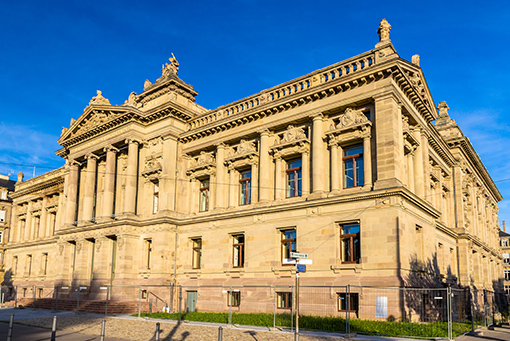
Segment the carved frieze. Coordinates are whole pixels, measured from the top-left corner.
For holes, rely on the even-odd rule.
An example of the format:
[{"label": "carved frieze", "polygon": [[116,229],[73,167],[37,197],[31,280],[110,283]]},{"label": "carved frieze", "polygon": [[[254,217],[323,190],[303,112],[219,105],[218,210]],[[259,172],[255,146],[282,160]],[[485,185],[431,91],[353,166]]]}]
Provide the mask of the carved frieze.
[{"label": "carved frieze", "polygon": [[257,147],[254,141],[249,141],[242,139],[239,144],[227,148],[226,153],[225,163],[230,169],[237,168],[245,166],[254,164],[258,164],[258,154]]},{"label": "carved frieze", "polygon": [[310,147],[310,140],[308,136],[308,131],[303,127],[294,127],[293,125],[289,125],[286,130],[280,133],[273,135],[274,140],[274,144],[271,148],[271,152],[274,159],[282,158],[296,154],[309,153]]},{"label": "carved frieze", "polygon": [[146,157],[144,170],[142,172],[142,176],[151,181],[155,181],[160,178],[159,177],[162,171],[161,158],[161,156],[158,157],[157,155],[153,154],[149,155],[151,156]]},{"label": "carved frieze", "polygon": [[209,176],[215,174],[216,170],[216,160],[213,152],[209,152],[201,151],[200,154],[194,157],[189,157],[189,161],[187,170],[187,174],[190,178],[194,179],[198,178],[202,176]]}]

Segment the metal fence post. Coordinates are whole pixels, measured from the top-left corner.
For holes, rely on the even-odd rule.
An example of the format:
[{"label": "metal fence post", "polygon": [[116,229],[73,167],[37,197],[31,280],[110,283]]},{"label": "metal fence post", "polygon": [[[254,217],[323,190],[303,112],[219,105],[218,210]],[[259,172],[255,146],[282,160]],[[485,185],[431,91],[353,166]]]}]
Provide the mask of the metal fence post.
[{"label": "metal fence post", "polygon": [[182,288],[183,287],[179,286],[179,295],[178,300],[179,298],[178,307],[178,323],[182,322],[181,321],[181,314],[182,298]]},{"label": "metal fence post", "polygon": [[79,313],[79,305],[80,295],[79,286],[78,289],[74,290],[77,292],[77,300],[76,315],[80,314]]},{"label": "metal fence post", "polygon": [[58,287],[59,286],[55,287],[54,292],[55,290],[55,312],[58,311]]},{"label": "metal fence post", "polygon": [[222,326],[219,326],[218,331],[218,341],[222,341],[223,339],[223,330]]},{"label": "metal fence post", "polygon": [[158,321],[156,324],[156,330],[155,341],[159,341],[160,339],[160,324]]},{"label": "metal fence post", "polygon": [[346,290],[347,288],[346,297],[346,333],[349,334],[351,333],[350,328],[350,284],[348,284]]},{"label": "metal fence post", "polygon": [[474,316],[475,312],[474,309],[474,294],[472,289],[470,286],[469,291],[470,291],[471,307],[471,333],[473,334],[475,333],[474,322]]},{"label": "metal fence post", "polygon": [[14,314],[11,314],[10,317],[9,328],[8,330],[7,341],[12,341],[13,328]]},{"label": "metal fence post", "polygon": [[274,300],[273,323],[273,328],[277,327],[276,326],[276,315],[277,299],[276,288],[274,285],[273,287]]},{"label": "metal fence post", "polygon": [[139,300],[138,309],[138,318],[142,317],[141,316],[141,301],[142,289],[140,284],[139,289],[139,297],[138,302]]},{"label": "metal fence post", "polygon": [[32,306],[33,304],[33,309],[35,309],[36,293],[36,288],[34,285],[32,289],[33,291],[33,302]]},{"label": "metal fence post", "polygon": [[100,341],[104,341],[105,335],[105,325],[106,321],[104,318],[102,321],[101,328]]},{"label": "metal fence post", "polygon": [[232,303],[231,298],[233,301],[233,297],[232,286],[230,286],[228,296],[229,316],[228,314],[228,324],[231,325],[232,323]]},{"label": "metal fence post", "polygon": [[171,282],[170,287],[170,310],[167,312],[173,312],[174,308],[173,310],[174,304],[173,305],[174,298],[174,284],[175,283]]},{"label": "metal fence post", "polygon": [[451,288],[449,285],[447,288],[447,311],[448,331],[448,339],[451,340],[453,339],[452,332],[452,295]]},{"label": "metal fence post", "polygon": [[55,341],[56,339],[56,332],[57,320],[57,316],[54,316],[53,319],[52,330],[51,337],[51,341]]},{"label": "metal fence post", "polygon": [[294,287],[291,287],[291,294],[292,294],[290,302],[291,306],[291,332],[295,331],[294,330],[293,326],[294,320],[294,297],[295,299]]},{"label": "metal fence post", "polygon": [[109,293],[109,288],[111,287],[107,286],[106,289],[106,296],[105,311],[105,316],[107,316],[108,310]]}]

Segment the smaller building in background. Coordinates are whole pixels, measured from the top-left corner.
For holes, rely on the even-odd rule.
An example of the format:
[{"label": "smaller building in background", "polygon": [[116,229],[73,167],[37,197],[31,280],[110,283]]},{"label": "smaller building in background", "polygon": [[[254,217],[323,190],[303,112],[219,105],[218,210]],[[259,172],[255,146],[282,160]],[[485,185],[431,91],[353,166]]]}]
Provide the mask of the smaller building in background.
[{"label": "smaller building in background", "polygon": [[9,179],[9,176],[0,174],[0,273],[2,280],[4,277],[4,268],[3,264],[4,252],[4,246],[7,241],[5,237],[9,234],[7,231],[10,225],[12,205],[12,200],[9,195],[14,191],[14,187],[15,181]]},{"label": "smaller building in background", "polygon": [[504,283],[504,290],[508,297],[510,297],[510,234],[506,232],[505,221],[502,221],[503,230],[499,232],[500,243],[503,259],[503,265],[504,277],[503,275]]}]

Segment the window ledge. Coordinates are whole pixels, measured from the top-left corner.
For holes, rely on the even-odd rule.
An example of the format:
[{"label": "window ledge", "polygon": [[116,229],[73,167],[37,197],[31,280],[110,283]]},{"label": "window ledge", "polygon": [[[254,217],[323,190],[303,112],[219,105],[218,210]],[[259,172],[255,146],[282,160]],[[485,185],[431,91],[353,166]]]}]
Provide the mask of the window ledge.
[{"label": "window ledge", "polygon": [[193,269],[195,270],[185,271],[184,273],[188,278],[193,279],[199,278],[201,275],[201,269]]},{"label": "window ledge", "polygon": [[352,264],[343,264],[331,265],[330,268],[335,274],[337,274],[341,272],[343,270],[354,270],[355,273],[361,273],[361,272],[363,268],[362,264],[354,263],[350,263]]},{"label": "window ledge", "polygon": [[228,276],[235,278],[243,276],[245,272],[244,268],[230,268],[232,269],[228,269],[224,270],[224,273]]},{"label": "window ledge", "polygon": [[275,267],[272,267],[271,270],[274,274],[280,277],[289,277],[295,274],[295,266],[279,266]]},{"label": "window ledge", "polygon": [[139,272],[139,276],[145,279],[149,278],[151,274],[151,270],[146,268],[147,269],[140,270]]}]

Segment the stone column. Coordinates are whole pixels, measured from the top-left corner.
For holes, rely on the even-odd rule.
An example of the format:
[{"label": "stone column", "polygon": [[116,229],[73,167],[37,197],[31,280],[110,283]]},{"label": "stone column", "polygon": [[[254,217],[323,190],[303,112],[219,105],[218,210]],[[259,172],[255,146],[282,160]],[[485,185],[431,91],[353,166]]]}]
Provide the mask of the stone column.
[{"label": "stone column", "polygon": [[270,201],[270,172],[269,174],[270,167],[269,142],[269,130],[261,131],[259,157],[259,173],[260,171],[259,180],[259,201]]},{"label": "stone column", "polygon": [[403,185],[402,178],[404,164],[403,145],[403,134],[401,108],[396,98],[390,93],[374,97],[375,107],[375,115],[376,127],[375,131],[377,143],[376,151],[377,157],[377,180],[374,185],[375,190],[390,187],[397,187]]},{"label": "stone column", "polygon": [[259,191],[258,184],[258,166],[256,162],[251,163],[251,203],[253,204],[257,202],[258,200],[258,189]]},{"label": "stone column", "polygon": [[[310,194],[310,154],[308,149],[306,149],[302,151],[302,195],[305,196]],[[287,186],[286,182],[285,184],[285,188]]]},{"label": "stone column", "polygon": [[340,157],[339,164],[340,162],[339,171],[339,188],[341,189],[345,188],[344,187],[345,178],[344,180],[345,175],[344,172],[343,155],[344,157],[343,151],[343,147],[339,145],[338,146],[338,155],[340,155]]},{"label": "stone column", "polygon": [[90,222],[94,215],[93,208],[94,210],[94,197],[96,185],[96,180],[97,172],[96,174],[97,166],[97,161],[98,157],[91,153],[86,155],[87,163],[87,168],[86,172],[84,193],[83,200],[83,214],[82,216],[84,221]]},{"label": "stone column", "polygon": [[331,139],[330,144],[330,151],[331,173],[331,191],[334,192],[338,192],[340,188],[339,180],[340,180],[339,168],[338,153],[338,146],[336,141]]},{"label": "stone column", "polygon": [[227,188],[228,188],[226,176],[227,171],[224,163],[225,159],[225,153],[226,145],[222,144],[217,145],[216,162],[216,175],[215,198],[215,204],[214,208],[225,208],[225,199],[228,194]]},{"label": "stone column", "polygon": [[326,175],[324,156],[323,129],[323,115],[321,114],[313,117],[312,146],[312,171],[313,193],[320,193],[325,192],[325,173]]},{"label": "stone column", "polygon": [[415,194],[418,196],[423,198],[425,191],[424,174],[423,151],[423,147],[421,143],[421,129],[418,127],[414,129],[413,134],[415,138],[421,144],[416,147],[414,158],[414,172]]},{"label": "stone column", "polygon": [[276,200],[284,198],[285,189],[285,185],[282,180],[283,180],[282,171],[282,165],[283,161],[280,156],[276,155],[275,156],[275,200]]},{"label": "stone column", "polygon": [[163,163],[162,176],[160,179],[160,203],[161,207],[160,212],[169,211],[175,211],[176,189],[177,163],[177,141],[171,135],[163,138]]},{"label": "stone column", "polygon": [[24,236],[24,241],[29,241],[32,234],[31,231],[32,231],[32,227],[33,219],[31,211],[33,206],[33,202],[29,200],[28,204],[26,218]]},{"label": "stone column", "polygon": [[133,139],[129,139],[125,141],[128,145],[128,155],[126,172],[125,193],[124,207],[123,212],[130,214],[135,214],[136,204],[137,189],[138,179],[138,154],[139,142]]},{"label": "stone column", "polygon": [[371,145],[371,137],[370,135],[363,137],[363,153],[364,175],[364,186],[367,187],[371,187],[372,185],[372,168]]},{"label": "stone column", "polygon": [[236,176],[236,171],[234,167],[230,166],[229,165],[228,171],[229,169],[229,207],[233,208],[233,207],[237,206],[236,203],[235,199],[236,189],[240,187],[235,185],[238,185],[235,180]]},{"label": "stone column", "polygon": [[46,230],[48,214],[46,207],[47,206],[48,198],[47,196],[43,196],[43,198],[41,208],[40,222],[39,226],[39,230],[38,234],[39,238],[43,238],[47,237]]},{"label": "stone column", "polygon": [[119,150],[111,145],[104,148],[104,151],[106,151],[106,162],[104,184],[103,204],[102,211],[102,218],[109,218],[113,214],[114,206],[115,183],[116,173],[116,154]]},{"label": "stone column", "polygon": [[65,224],[69,225],[73,224],[76,218],[77,205],[78,195],[79,168],[79,164],[73,160],[69,162],[70,166],[69,181],[67,187],[68,187],[67,196],[66,207]]},{"label": "stone column", "polygon": [[415,187],[414,178],[415,180],[414,160],[416,157],[416,155],[414,155],[414,151],[411,151],[407,156],[408,170],[409,174],[408,181],[409,190],[414,193],[415,191]]}]

